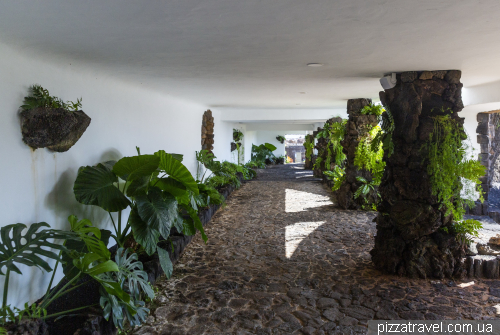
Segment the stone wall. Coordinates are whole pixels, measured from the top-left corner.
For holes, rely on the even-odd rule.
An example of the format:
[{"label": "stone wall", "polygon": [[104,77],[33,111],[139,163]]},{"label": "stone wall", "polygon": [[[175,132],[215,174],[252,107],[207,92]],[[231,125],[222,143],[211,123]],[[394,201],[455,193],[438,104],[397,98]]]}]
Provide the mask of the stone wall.
[{"label": "stone wall", "polygon": [[[349,118],[347,123],[345,136],[342,142],[343,151],[346,156],[345,169],[345,181],[337,192],[337,200],[340,207],[346,209],[361,209],[365,202],[365,197],[359,197],[354,200],[354,194],[361,185],[359,181],[355,178],[362,175],[368,182],[372,182],[372,176],[370,172],[364,169],[359,169],[354,165],[355,153],[357,147],[360,141],[372,128],[378,124],[377,116],[373,115],[364,115],[359,112],[366,106],[372,103],[371,99],[361,99],[349,99],[347,105],[347,111]],[[367,197],[368,203],[375,201],[376,191],[372,191]]]},{"label": "stone wall", "polygon": [[214,141],[214,119],[210,110],[207,110],[203,115],[201,134],[201,142],[202,148],[203,150],[207,150],[212,153]]},{"label": "stone wall", "polygon": [[451,227],[452,219],[450,215],[445,215],[446,211],[432,194],[430,177],[427,173],[428,155],[422,148],[433,131],[434,123],[432,117],[443,114],[442,110],[463,125],[463,119],[457,115],[463,108],[461,93],[462,86],[460,82],[461,72],[456,70],[443,71],[405,72],[397,75],[397,83],[395,87],[380,93],[381,102],[393,113],[395,128],[393,135],[394,153],[390,158],[385,157],[387,164],[379,190],[382,200],[377,218],[377,234],[375,238],[375,247],[371,252],[372,260],[377,268],[389,273],[414,277],[434,277],[438,278],[459,276],[466,274],[462,260],[465,256],[465,247],[457,242],[454,235],[442,232],[441,227]]},{"label": "stone wall", "polygon": [[477,114],[478,126],[476,130],[477,134],[477,140],[480,147],[479,159],[482,165],[486,167],[488,172],[486,176],[481,178],[482,184],[485,185],[482,190],[486,192],[484,200],[488,199],[487,191],[491,188],[491,183],[500,183],[500,160],[498,159],[500,154],[500,129],[497,128],[500,121],[500,114],[497,112],[483,112]]}]

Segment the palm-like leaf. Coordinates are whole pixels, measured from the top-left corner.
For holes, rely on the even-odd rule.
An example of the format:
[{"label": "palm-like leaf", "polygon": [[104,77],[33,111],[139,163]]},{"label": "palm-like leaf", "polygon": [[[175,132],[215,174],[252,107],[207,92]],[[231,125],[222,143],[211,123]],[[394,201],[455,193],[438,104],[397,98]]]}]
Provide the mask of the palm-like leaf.
[{"label": "palm-like leaf", "polygon": [[101,163],[94,167],[88,166],[80,169],[74,187],[74,191],[76,200],[83,204],[90,205],[95,205],[100,207],[109,212],[115,212],[120,211],[128,207],[130,202],[118,188],[113,184],[118,182],[118,178],[109,167]]},{"label": "palm-like leaf", "polygon": [[21,272],[15,263],[20,263],[29,266],[35,266],[49,272],[53,270],[47,262],[40,257],[40,256],[58,260],[59,256],[52,251],[46,250],[41,247],[43,247],[61,250],[67,249],[62,245],[51,242],[48,240],[55,239],[75,238],[74,234],[67,232],[49,229],[38,230],[43,227],[50,227],[46,222],[39,223],[33,223],[23,236],[22,231],[28,227],[21,223],[9,225],[2,227],[0,231],[2,242],[0,245],[0,274],[4,275],[1,270],[5,267],[9,270],[21,274]]},{"label": "palm-like leaf", "polygon": [[137,212],[143,221],[147,224],[149,228],[159,231],[164,238],[168,238],[171,227],[177,215],[177,201],[173,198],[164,198],[161,190],[153,186],[149,191],[147,195],[145,193],[136,197]]}]

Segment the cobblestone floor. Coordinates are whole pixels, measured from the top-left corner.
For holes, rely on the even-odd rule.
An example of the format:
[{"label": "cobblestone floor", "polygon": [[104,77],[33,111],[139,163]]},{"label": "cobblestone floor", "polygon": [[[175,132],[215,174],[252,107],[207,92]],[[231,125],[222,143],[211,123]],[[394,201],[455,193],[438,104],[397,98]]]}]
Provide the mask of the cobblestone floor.
[{"label": "cobblestone floor", "polygon": [[500,300],[500,281],[475,279],[462,282],[421,280],[414,280],[385,275],[374,269],[369,256],[376,230],[373,221],[376,213],[339,210],[332,203],[329,190],[299,165],[271,167],[259,172],[258,179],[245,184],[231,195],[226,208],[218,212],[206,228],[209,240],[206,246],[197,235],[176,266],[172,280],[159,280],[157,298],[150,304],[151,314],[146,324],[132,332],[137,335],[224,334],[341,334],[366,333],[367,321],[371,319],[403,319],[407,320],[430,319],[477,319],[496,318]]}]

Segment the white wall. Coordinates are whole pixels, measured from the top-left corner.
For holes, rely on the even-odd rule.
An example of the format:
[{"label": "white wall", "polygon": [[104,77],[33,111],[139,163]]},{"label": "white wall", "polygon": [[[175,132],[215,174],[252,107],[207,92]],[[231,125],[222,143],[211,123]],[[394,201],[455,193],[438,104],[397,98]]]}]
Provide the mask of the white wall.
[{"label": "white wall", "polygon": [[[200,149],[202,114],[208,107],[142,89],[139,83],[135,85],[117,81],[105,73],[68,63],[57,63],[37,58],[36,54],[27,55],[0,43],[0,133],[2,137],[0,144],[0,155],[2,159],[0,201],[2,205],[2,226],[19,222],[29,224],[35,222],[46,221],[54,228],[67,228],[67,217],[71,214],[90,219],[99,227],[109,227],[109,220],[100,209],[78,204],[74,198],[72,188],[79,166],[92,165],[102,161],[136,154],[135,146],[139,146],[142,153],[152,153],[160,149],[170,152],[185,154],[184,162],[192,173],[196,174],[195,151]],[[28,91],[28,87],[37,82],[53,94],[67,100],[83,97],[83,109],[92,119],[90,126],[75,146],[65,153],[54,153],[44,149],[33,151],[22,142],[18,113],[18,109]],[[43,294],[50,277],[35,268],[21,267],[24,275],[11,274],[8,301],[12,306],[19,306],[27,301],[32,302]],[[213,110],[215,121],[215,152],[219,159],[230,159],[229,145],[232,134],[232,124],[221,121],[220,112]],[[62,276],[59,270],[56,280]],[[3,290],[3,276],[0,283]]]}]

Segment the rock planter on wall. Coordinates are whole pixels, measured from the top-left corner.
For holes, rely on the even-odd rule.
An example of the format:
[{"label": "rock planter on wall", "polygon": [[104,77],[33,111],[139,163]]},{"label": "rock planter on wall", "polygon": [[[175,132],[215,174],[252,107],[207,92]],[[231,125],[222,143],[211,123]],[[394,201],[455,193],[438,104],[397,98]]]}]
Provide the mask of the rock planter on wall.
[{"label": "rock planter on wall", "polygon": [[210,110],[206,110],[203,115],[201,135],[201,140],[202,150],[207,150],[211,153],[212,153],[214,141],[214,119]]},{"label": "rock planter on wall", "polygon": [[457,114],[463,107],[461,96],[460,70],[445,71],[405,72],[397,76],[397,86],[379,94],[383,105],[389,108],[394,118],[395,129],[393,134],[394,152],[392,156],[385,159],[387,163],[379,190],[382,200],[377,218],[377,234],[375,238],[375,246],[371,253],[373,261],[376,267],[389,273],[421,278],[432,277],[439,278],[456,276],[460,277],[466,274],[461,260],[465,257],[465,249],[456,239],[454,235],[445,233],[439,228],[451,225],[451,215],[445,215],[446,208],[441,209],[436,196],[432,196],[432,188],[427,170],[429,156],[422,148],[433,131],[434,123],[433,117],[445,113],[463,125],[463,120]]},{"label": "rock planter on wall", "polygon": [[346,127],[345,137],[342,143],[343,151],[346,156],[345,169],[345,179],[337,193],[337,200],[340,207],[344,209],[350,209],[357,210],[376,201],[376,190],[372,190],[366,198],[362,197],[354,198],[354,194],[363,184],[355,178],[359,176],[365,178],[368,182],[372,182],[372,176],[370,172],[364,169],[360,169],[354,165],[355,155],[356,149],[361,139],[366,136],[371,129],[379,123],[376,115],[364,115],[360,113],[361,110],[372,103],[371,99],[361,99],[349,99],[347,105],[347,111],[349,118]]},{"label": "rock planter on wall", "polygon": [[45,147],[53,151],[60,152],[68,151],[80,138],[91,122],[91,118],[82,111],[69,111],[62,108],[34,108],[36,109],[25,110],[20,113],[21,119],[21,128],[24,142],[33,149],[41,148]]}]

